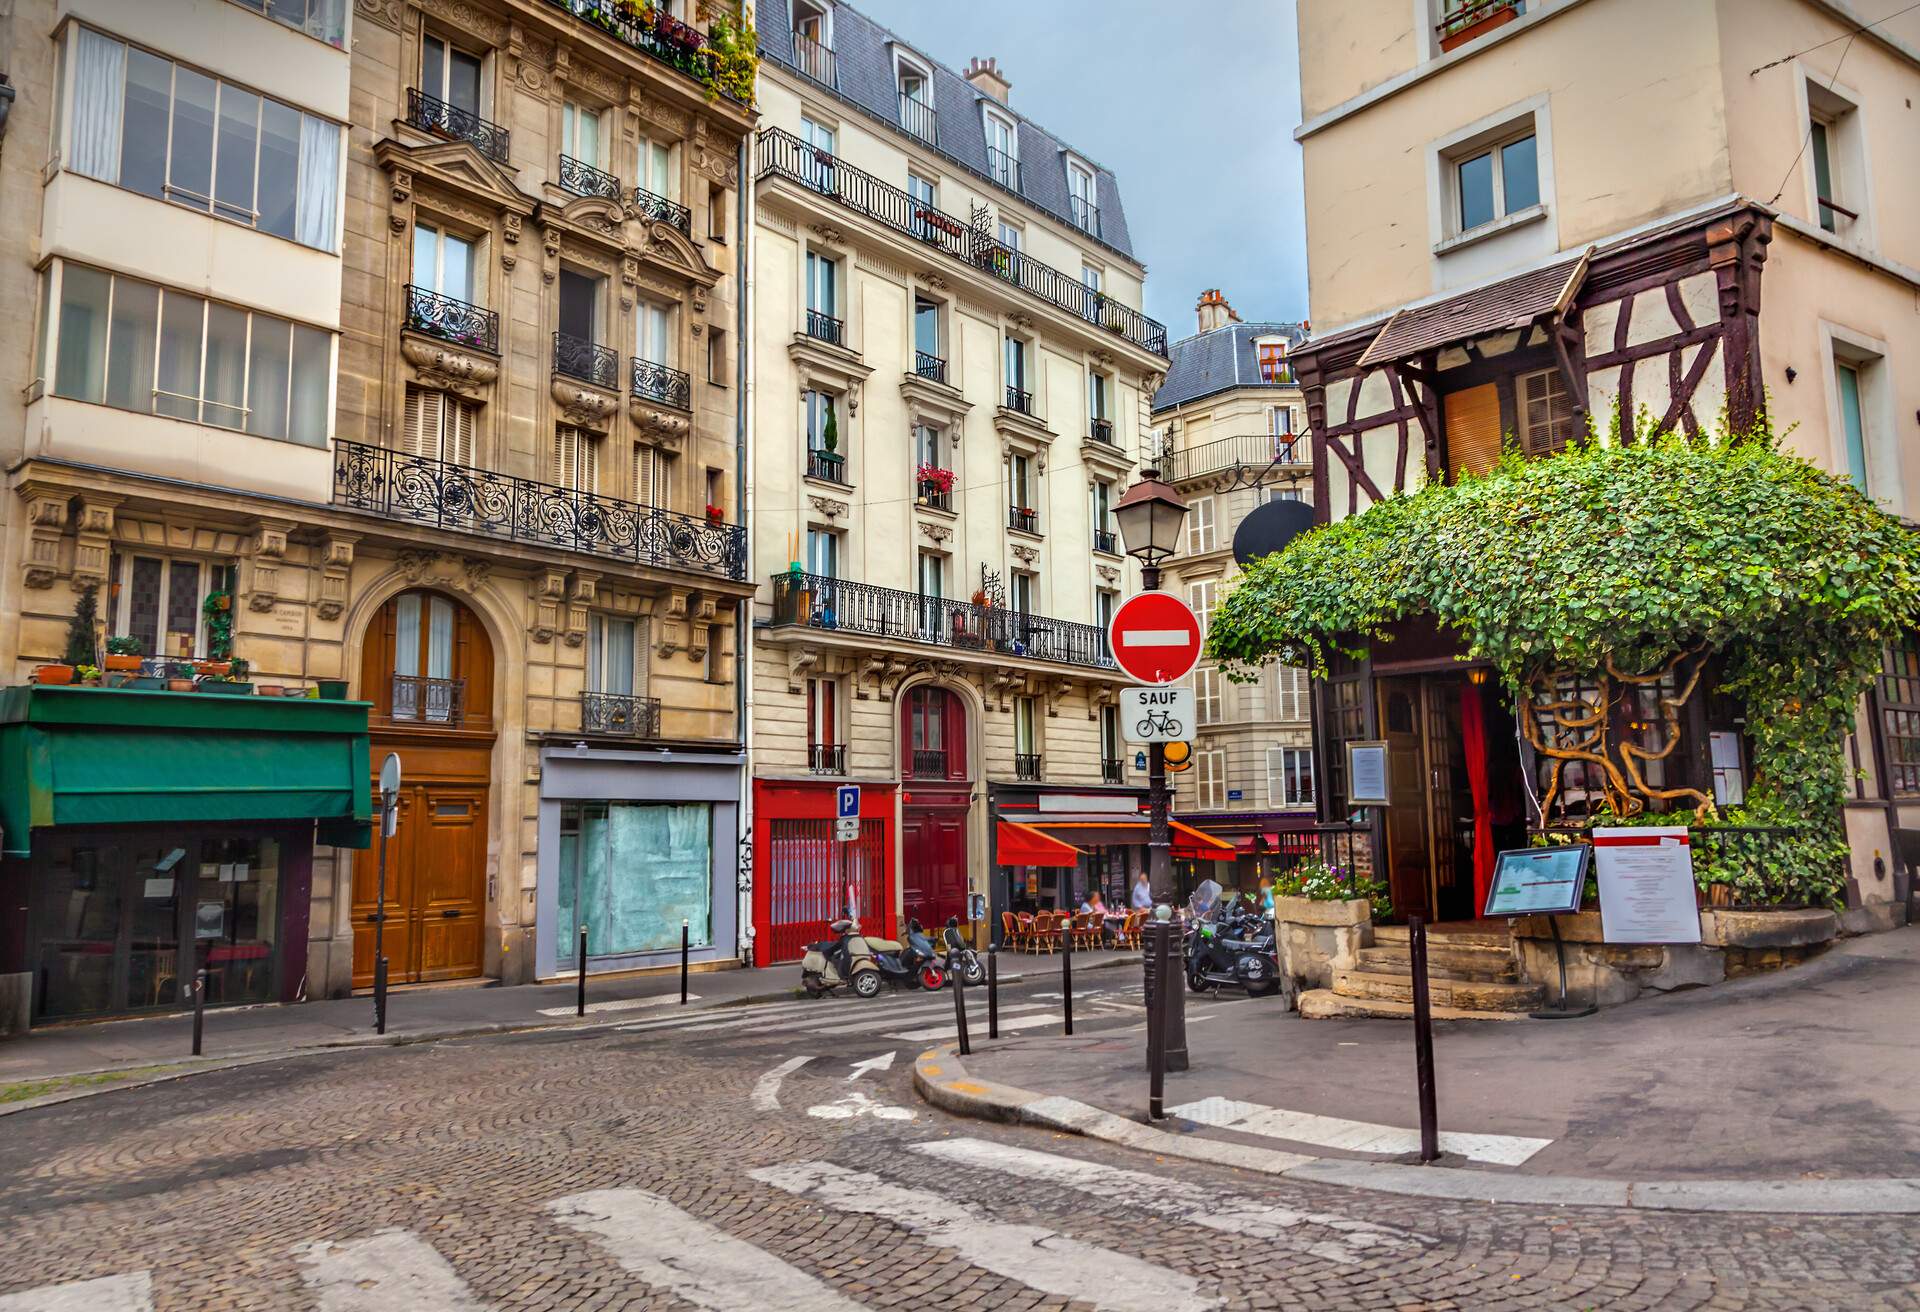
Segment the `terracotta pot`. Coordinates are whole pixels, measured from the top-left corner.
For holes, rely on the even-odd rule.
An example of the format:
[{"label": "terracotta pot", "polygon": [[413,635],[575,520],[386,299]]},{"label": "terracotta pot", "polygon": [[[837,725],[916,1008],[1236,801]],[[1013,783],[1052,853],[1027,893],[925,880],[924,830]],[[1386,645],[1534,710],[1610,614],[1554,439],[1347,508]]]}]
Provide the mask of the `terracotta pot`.
[{"label": "terracotta pot", "polygon": [[230,610],[232,599],[230,594],[219,596],[216,600],[216,609],[223,611]]},{"label": "terracotta pot", "polygon": [[168,678],[166,685],[168,690],[179,692],[192,692],[196,686],[191,678]]},{"label": "terracotta pot", "polygon": [[74,667],[66,664],[48,664],[37,667],[34,673],[34,682],[43,685],[70,685],[74,679]]},{"label": "terracotta pot", "polygon": [[202,674],[224,677],[230,673],[232,664],[230,660],[201,660],[194,662],[196,670]]},{"label": "terracotta pot", "polygon": [[278,697],[284,695],[284,687],[279,685],[256,685],[255,690],[256,695]]},{"label": "terracotta pot", "polygon": [[139,671],[142,667],[143,658],[138,654],[123,654],[107,653],[103,659],[103,668],[112,671]]},{"label": "terracotta pot", "polygon": [[1515,20],[1518,16],[1514,8],[1510,5],[1489,11],[1466,26],[1449,33],[1441,38],[1440,45],[1442,52],[1448,52],[1470,43],[1485,33]]}]

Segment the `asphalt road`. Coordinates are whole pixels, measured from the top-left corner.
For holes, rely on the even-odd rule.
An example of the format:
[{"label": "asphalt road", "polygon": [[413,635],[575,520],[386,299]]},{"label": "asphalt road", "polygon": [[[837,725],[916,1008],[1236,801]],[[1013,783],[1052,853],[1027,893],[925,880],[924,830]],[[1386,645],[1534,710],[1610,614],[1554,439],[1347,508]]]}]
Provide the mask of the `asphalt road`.
[{"label": "asphalt road", "polygon": [[[131,1312],[136,1309],[320,1309],[325,1312],[611,1309],[1093,1308],[1146,1312],[1210,1308],[1920,1308],[1920,1250],[1907,1219],[1624,1212],[1447,1203],[1346,1190],[1134,1154],[1081,1139],[948,1117],[919,1104],[908,1082],[912,1057],[951,1030],[950,998],[907,994],[645,1018],[621,1029],[456,1041],[307,1057],[105,1095],[0,1119],[0,1312]],[[1077,1029],[1122,1038],[1140,1023],[1136,971],[1090,975],[1077,995]],[[1002,1016],[1017,1033],[1043,1034],[1059,1020],[1049,980],[1007,988]]]}]

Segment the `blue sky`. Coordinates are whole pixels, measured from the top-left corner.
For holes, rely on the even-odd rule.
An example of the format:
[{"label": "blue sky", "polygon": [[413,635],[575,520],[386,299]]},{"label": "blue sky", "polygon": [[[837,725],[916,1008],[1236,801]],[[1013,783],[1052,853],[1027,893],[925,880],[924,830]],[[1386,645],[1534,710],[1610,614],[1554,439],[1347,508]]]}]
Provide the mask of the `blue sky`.
[{"label": "blue sky", "polygon": [[994,57],[1012,84],[1011,105],[1118,174],[1136,255],[1149,266],[1146,313],[1168,325],[1175,339],[1195,331],[1194,303],[1202,289],[1219,286],[1243,318],[1297,320],[1307,313],[1302,193],[1298,149],[1290,135],[1299,118],[1294,0],[1208,0],[1202,5],[1170,5],[1137,0],[850,0],[913,46],[963,72],[971,56]]}]

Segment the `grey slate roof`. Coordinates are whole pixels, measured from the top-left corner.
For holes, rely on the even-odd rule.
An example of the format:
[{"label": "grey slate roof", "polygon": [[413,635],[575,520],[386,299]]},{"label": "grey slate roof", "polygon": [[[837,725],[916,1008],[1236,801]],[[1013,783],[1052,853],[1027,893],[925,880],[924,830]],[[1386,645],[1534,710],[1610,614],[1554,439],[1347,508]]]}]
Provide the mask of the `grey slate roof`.
[{"label": "grey slate roof", "polygon": [[[988,173],[985,131],[980,104],[988,99],[961,76],[847,4],[832,3],[831,32],[836,68],[838,98],[897,130],[900,120],[892,48],[900,47],[933,69],[934,105],[937,117],[935,152],[976,175],[976,180],[1002,191]],[[1065,154],[1070,151],[1094,170],[1100,231],[1095,241],[1136,262],[1115,175],[1007,106],[1002,106],[1017,123],[1021,199],[1073,229]],[[794,71],[788,4],[778,3],[756,9],[761,55]]]},{"label": "grey slate roof", "polygon": [[1307,339],[1307,331],[1301,323],[1256,323],[1238,322],[1175,342],[1170,349],[1167,377],[1152,401],[1155,412],[1232,388],[1277,385],[1261,383],[1254,346],[1255,339],[1279,335],[1287,338],[1290,353]]}]

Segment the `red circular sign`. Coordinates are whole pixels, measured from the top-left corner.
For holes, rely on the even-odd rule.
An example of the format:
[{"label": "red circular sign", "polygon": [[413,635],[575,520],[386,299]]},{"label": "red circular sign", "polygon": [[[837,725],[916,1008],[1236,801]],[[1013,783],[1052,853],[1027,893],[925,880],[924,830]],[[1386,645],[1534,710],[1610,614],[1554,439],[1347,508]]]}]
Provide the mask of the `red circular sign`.
[{"label": "red circular sign", "polygon": [[1164,684],[1181,679],[1193,669],[1201,654],[1202,638],[1199,622],[1187,604],[1171,593],[1155,591],[1138,594],[1125,601],[1113,616],[1109,628],[1110,649],[1122,670],[1143,683]]}]

